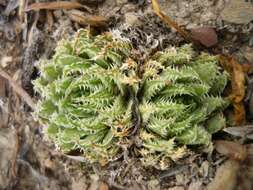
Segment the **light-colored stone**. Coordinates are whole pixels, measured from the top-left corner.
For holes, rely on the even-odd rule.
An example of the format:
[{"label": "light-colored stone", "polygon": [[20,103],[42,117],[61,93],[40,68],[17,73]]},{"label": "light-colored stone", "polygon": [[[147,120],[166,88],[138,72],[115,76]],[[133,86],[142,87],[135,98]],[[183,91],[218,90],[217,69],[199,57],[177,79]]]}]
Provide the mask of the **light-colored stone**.
[{"label": "light-colored stone", "polygon": [[204,161],[201,165],[200,170],[201,175],[205,177],[207,177],[209,172],[209,162],[208,161]]},{"label": "light-colored stone", "polygon": [[244,0],[231,0],[225,7],[221,13],[221,18],[226,21],[233,23],[240,24],[246,24],[253,20],[253,4]]},{"label": "light-colored stone", "polygon": [[126,13],[125,16],[125,23],[126,23],[131,26],[140,24],[140,22],[138,18],[138,15],[137,14],[133,12],[128,12],[130,13]]},{"label": "light-colored stone", "polygon": [[1,60],[1,66],[4,68],[10,64],[13,60],[13,57],[11,56],[3,56]]}]

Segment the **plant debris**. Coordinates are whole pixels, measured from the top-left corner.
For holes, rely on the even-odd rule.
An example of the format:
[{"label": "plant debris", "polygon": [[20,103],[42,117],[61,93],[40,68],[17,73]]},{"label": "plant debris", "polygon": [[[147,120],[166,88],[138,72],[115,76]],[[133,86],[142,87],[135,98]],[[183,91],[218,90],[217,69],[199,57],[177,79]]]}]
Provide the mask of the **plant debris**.
[{"label": "plant debris", "polygon": [[231,79],[232,92],[230,94],[230,98],[234,107],[234,119],[237,125],[244,123],[246,118],[244,105],[243,101],[245,96],[245,78],[242,66],[238,63],[234,57],[230,57],[220,56],[220,62],[223,67],[226,71],[230,73]]},{"label": "plant debris", "polygon": [[156,14],[166,23],[171,27],[172,27],[177,30],[178,33],[184,37],[184,38],[187,42],[191,42],[193,41],[189,34],[184,30],[174,21],[169,17],[162,12],[158,3],[157,0],[152,0],[153,9]]},{"label": "plant debris", "polygon": [[20,87],[16,82],[16,81],[13,80],[4,70],[0,69],[0,76],[8,80],[9,84],[11,85],[13,89],[27,104],[34,110],[35,110],[35,104],[34,102],[27,92]]},{"label": "plant debris", "polygon": [[32,10],[37,11],[43,9],[51,10],[62,9],[66,9],[66,10],[70,9],[83,8],[92,13],[91,9],[86,6],[81,4],[77,2],[61,1],[57,1],[53,2],[44,2],[34,3],[28,6],[25,10],[26,11],[30,11]]},{"label": "plant debris", "polygon": [[70,19],[80,24],[85,26],[89,25],[93,27],[106,27],[107,25],[107,19],[105,17],[92,15],[88,15],[81,11],[75,9],[73,10],[67,11],[67,15],[71,18]]}]

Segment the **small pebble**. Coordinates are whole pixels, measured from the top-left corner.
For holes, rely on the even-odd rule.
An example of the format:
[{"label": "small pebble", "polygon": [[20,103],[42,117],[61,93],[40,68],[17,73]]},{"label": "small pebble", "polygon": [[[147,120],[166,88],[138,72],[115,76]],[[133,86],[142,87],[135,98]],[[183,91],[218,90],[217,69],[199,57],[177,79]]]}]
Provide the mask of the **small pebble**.
[{"label": "small pebble", "polygon": [[1,61],[1,65],[4,69],[6,66],[9,66],[7,65],[13,61],[13,58],[10,56],[4,56],[5,57],[2,57]]}]

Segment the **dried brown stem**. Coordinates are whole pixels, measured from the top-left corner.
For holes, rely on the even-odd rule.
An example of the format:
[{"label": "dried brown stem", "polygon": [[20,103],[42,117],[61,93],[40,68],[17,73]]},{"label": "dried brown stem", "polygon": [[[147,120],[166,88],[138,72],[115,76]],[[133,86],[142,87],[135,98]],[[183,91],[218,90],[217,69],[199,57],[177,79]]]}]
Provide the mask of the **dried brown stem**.
[{"label": "dried brown stem", "polygon": [[0,76],[1,76],[7,80],[8,80],[9,83],[13,89],[27,104],[34,110],[35,108],[35,104],[32,99],[27,92],[18,85],[15,80],[12,79],[5,71],[0,68]]},{"label": "dried brown stem", "polygon": [[174,21],[169,17],[162,12],[158,3],[157,0],[152,0],[153,9],[156,14],[166,23],[171,27],[175,29],[176,29],[177,32],[184,37],[184,39],[188,42],[193,42],[193,39],[191,38],[189,33],[183,29]]}]

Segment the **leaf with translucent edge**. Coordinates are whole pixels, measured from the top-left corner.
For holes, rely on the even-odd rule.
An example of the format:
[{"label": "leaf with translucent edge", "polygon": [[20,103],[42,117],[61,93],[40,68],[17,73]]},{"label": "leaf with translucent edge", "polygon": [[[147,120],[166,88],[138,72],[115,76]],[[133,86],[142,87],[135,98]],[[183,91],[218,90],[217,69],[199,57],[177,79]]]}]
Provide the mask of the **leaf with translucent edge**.
[{"label": "leaf with translucent edge", "polygon": [[161,93],[161,96],[165,98],[169,98],[169,99],[174,97],[179,96],[185,95],[201,97],[208,93],[210,87],[204,84],[193,83],[189,84],[188,83],[184,84],[179,83],[177,84],[172,84],[169,86],[163,89]]},{"label": "leaf with translucent edge", "polygon": [[219,113],[215,115],[214,116],[207,120],[206,125],[206,130],[211,134],[215,133],[223,129],[226,125],[226,121],[223,115],[224,114]]},{"label": "leaf with translucent edge", "polygon": [[[143,122],[146,131],[145,135],[141,135],[141,139],[146,143],[149,142],[148,146],[143,144],[146,153],[141,152],[148,163],[153,163],[163,162],[165,155],[170,156],[164,150],[160,149],[159,144],[160,140],[166,140],[174,137],[178,145],[204,145],[208,146],[211,142],[211,134],[221,129],[225,121],[220,117],[213,117],[214,113],[224,109],[230,103],[219,96],[225,88],[227,82],[227,78],[226,74],[221,72],[217,64],[217,58],[203,53],[199,56],[195,56],[190,46],[185,46],[181,48],[174,48],[157,53],[152,59],[148,61],[146,66],[144,65],[144,81],[141,88],[143,96],[139,107]],[[161,153],[151,153],[155,147]],[[160,62],[164,66],[159,66]],[[207,120],[211,117],[213,119]],[[217,124],[216,128],[213,126]],[[210,130],[206,125],[208,125]]]},{"label": "leaf with translucent edge", "polygon": [[192,45],[187,44],[179,48],[169,48],[167,49],[163,52],[158,52],[156,56],[155,54],[155,57],[157,60],[165,65],[173,65],[173,64],[177,65],[186,64],[190,62],[193,56],[194,52],[191,46]]},{"label": "leaf with translucent edge", "polygon": [[225,88],[227,84],[229,75],[228,74],[228,73],[224,71],[224,72],[217,74],[217,75],[214,80],[213,83],[212,87],[211,85],[210,93],[213,95],[221,95]]},{"label": "leaf with translucent edge", "polygon": [[192,145],[200,144],[209,145],[211,142],[211,136],[203,127],[199,126],[195,126],[191,128],[188,128],[180,135],[176,137],[176,140],[183,144]]}]

